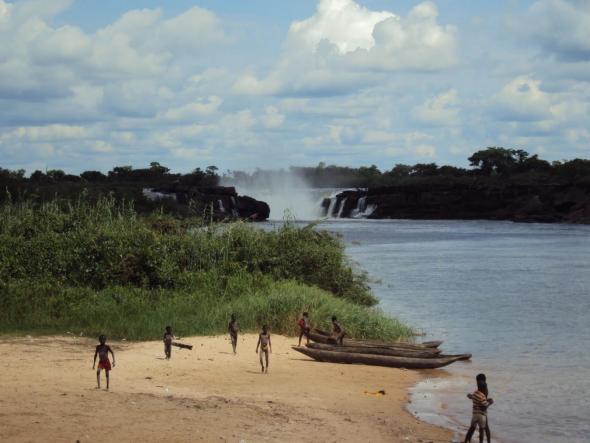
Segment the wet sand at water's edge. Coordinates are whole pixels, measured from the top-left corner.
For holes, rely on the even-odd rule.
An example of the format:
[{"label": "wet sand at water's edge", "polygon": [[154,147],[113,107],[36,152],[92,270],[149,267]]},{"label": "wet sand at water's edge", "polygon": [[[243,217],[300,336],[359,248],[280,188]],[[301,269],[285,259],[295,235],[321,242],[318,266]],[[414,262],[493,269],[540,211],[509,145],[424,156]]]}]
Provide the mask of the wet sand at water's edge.
[{"label": "wet sand at water's edge", "polygon": [[[95,340],[74,337],[0,337],[0,433],[2,442],[138,442],[287,442],[294,441],[335,442],[450,442],[451,431],[420,422],[404,409],[408,400],[408,389],[421,378],[420,372],[356,365],[343,365],[315,362],[290,349],[297,339],[274,335],[269,375],[262,374],[255,351],[257,335],[240,335],[237,356],[232,355],[228,337],[193,337],[182,340],[195,346],[192,351],[173,348],[171,361],[163,360],[163,342],[111,342],[117,365],[111,372],[111,392],[103,390],[96,390],[95,372],[91,371]],[[386,395],[374,395],[383,389]]]}]

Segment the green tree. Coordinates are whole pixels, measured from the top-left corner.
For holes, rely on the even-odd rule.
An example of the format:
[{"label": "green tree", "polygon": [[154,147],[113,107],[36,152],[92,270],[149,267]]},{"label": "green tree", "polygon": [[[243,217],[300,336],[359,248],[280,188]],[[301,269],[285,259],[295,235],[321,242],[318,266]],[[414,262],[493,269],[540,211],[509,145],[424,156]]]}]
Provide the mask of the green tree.
[{"label": "green tree", "polygon": [[106,180],[107,177],[101,172],[99,171],[84,171],[84,172],[80,174],[80,177],[85,180],[89,182],[100,182]]},{"label": "green tree", "polygon": [[65,174],[66,175],[64,171],[59,169],[54,169],[52,170],[48,170],[46,174],[49,178],[55,181],[61,181],[65,178]]},{"label": "green tree", "polygon": [[163,166],[158,162],[151,162],[150,165],[150,171],[159,174],[163,175],[169,173],[170,169],[164,166]]},{"label": "green tree", "polygon": [[397,164],[387,173],[392,177],[397,177],[395,178],[402,177],[408,177],[410,174],[412,170],[412,166],[403,164]]},{"label": "green tree", "polygon": [[508,149],[501,147],[489,147],[485,149],[475,152],[472,156],[468,158],[470,165],[479,169],[483,174],[490,175],[494,173],[505,174],[512,172],[519,163],[523,163],[527,159],[529,154],[525,151],[522,150]]},{"label": "green tree", "polygon": [[413,176],[434,176],[438,174],[438,167],[436,163],[421,164],[416,164],[412,167],[411,174]]}]

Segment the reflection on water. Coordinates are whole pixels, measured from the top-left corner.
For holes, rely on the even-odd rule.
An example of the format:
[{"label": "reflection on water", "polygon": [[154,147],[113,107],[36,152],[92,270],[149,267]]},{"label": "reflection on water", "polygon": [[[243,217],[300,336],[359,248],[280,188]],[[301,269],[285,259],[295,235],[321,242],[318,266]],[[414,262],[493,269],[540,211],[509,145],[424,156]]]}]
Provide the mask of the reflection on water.
[{"label": "reflection on water", "polygon": [[[351,257],[376,280],[372,286],[381,301],[382,308],[421,330],[429,336],[444,340],[444,351],[449,353],[472,352],[474,356],[472,363],[452,365],[446,372],[456,376],[454,382],[431,380],[420,392],[429,394],[422,406],[443,404],[450,424],[468,425],[471,403],[464,395],[473,389],[475,373],[487,373],[490,394],[497,402],[489,411],[492,431],[504,441],[575,442],[590,441],[590,423],[588,419],[590,382],[590,226],[534,224],[484,221],[396,221],[342,220],[326,222],[319,227],[343,234]],[[420,407],[420,401],[409,408]]]}]

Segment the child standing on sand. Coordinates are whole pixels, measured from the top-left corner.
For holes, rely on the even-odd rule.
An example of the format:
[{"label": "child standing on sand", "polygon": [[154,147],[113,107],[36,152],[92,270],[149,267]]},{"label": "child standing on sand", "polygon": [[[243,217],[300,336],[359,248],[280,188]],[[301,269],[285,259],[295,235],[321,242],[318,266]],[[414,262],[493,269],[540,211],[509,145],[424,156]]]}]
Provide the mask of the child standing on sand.
[{"label": "child standing on sand", "polygon": [[239,331],[238,325],[235,314],[231,314],[230,322],[229,322],[228,326],[228,330],[230,337],[234,355],[236,354],[236,350],[238,337],[238,329]]},{"label": "child standing on sand", "polygon": [[299,341],[298,346],[301,346],[301,341],[303,336],[305,336],[307,340],[307,344],[309,344],[309,334],[311,330],[311,323],[309,317],[308,312],[303,312],[302,317],[298,322],[298,326],[300,327]]},{"label": "child standing on sand", "polygon": [[174,336],[172,332],[171,326],[166,326],[165,331],[163,337],[164,347],[165,353],[165,357],[168,361],[171,357],[171,351],[172,341],[174,338]]},{"label": "child standing on sand", "polygon": [[108,353],[110,352],[113,359],[112,366],[115,367],[115,358],[114,353],[110,347],[106,343],[107,337],[104,335],[99,335],[99,345],[96,346],[94,357],[94,361],[92,369],[95,370],[97,355],[99,358],[99,363],[96,375],[97,377],[97,389],[100,389],[100,373],[103,368],[105,370],[106,382],[106,389],[109,390],[109,375],[111,368],[111,364],[108,357]]},{"label": "child standing on sand", "polygon": [[344,329],[337,320],[337,316],[332,316],[333,335],[333,339],[335,340],[337,344],[342,345],[343,343],[343,339],[346,334],[345,330]]},{"label": "child standing on sand", "polygon": [[[269,359],[269,353],[272,353],[272,348],[270,335],[268,331],[268,328],[265,324],[262,328],[262,332],[260,333],[256,349],[257,355],[260,347],[260,355],[259,353],[261,367],[263,373],[268,373]],[[264,364],[263,357],[265,358],[266,368]]]},{"label": "child standing on sand", "polygon": [[[480,443],[483,443],[483,436],[487,426],[487,408],[494,403],[493,399],[487,398],[488,392],[485,375],[480,373],[476,378],[477,384],[477,390],[473,393],[466,396],[473,401],[472,417],[471,424],[465,438],[465,443],[471,442],[471,439],[476,428],[479,427],[479,439]],[[490,441],[488,433],[488,442]]]}]

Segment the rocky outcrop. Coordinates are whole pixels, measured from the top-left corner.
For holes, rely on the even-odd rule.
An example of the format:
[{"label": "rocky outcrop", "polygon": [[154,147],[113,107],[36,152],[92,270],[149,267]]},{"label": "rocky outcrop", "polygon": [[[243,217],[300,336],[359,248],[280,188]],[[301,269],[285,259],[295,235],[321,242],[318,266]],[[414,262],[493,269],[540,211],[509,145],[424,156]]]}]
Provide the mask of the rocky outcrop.
[{"label": "rocky outcrop", "polygon": [[194,187],[185,185],[178,183],[168,185],[151,189],[144,189],[144,196],[150,199],[162,199],[169,198],[175,200],[177,204],[188,206],[192,205],[198,210],[217,219],[246,219],[258,221],[263,221],[269,218],[270,209],[267,203],[260,201],[248,196],[239,196],[234,187]]},{"label": "rocky outcrop", "polygon": [[497,187],[460,184],[444,185],[434,185],[415,184],[343,191],[322,203],[325,215],[333,217],[363,217],[381,219],[485,219],[508,220],[527,222],[557,222],[590,223],[590,185],[509,185]]}]

